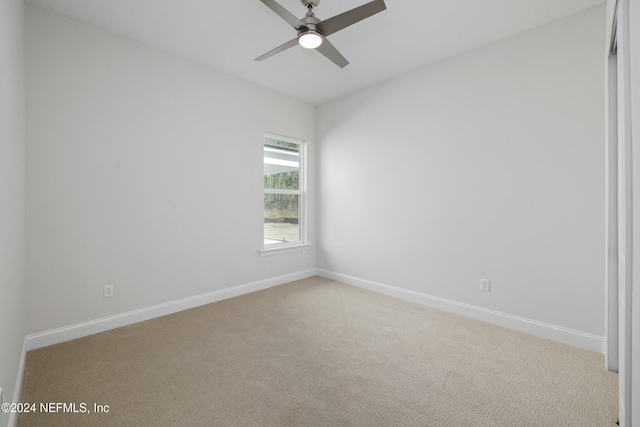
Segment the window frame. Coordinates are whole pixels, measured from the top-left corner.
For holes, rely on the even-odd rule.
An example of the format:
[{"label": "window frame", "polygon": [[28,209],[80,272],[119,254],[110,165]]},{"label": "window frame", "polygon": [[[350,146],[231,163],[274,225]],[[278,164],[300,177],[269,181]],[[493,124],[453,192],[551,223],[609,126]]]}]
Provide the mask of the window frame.
[{"label": "window frame", "polygon": [[[267,194],[289,194],[298,195],[298,215],[299,239],[295,241],[278,243],[264,244],[264,221],[263,224],[263,236],[261,249],[259,250],[260,256],[265,256],[305,250],[311,246],[307,240],[307,146],[305,141],[297,138],[268,133],[264,133],[262,138],[263,156],[263,162],[262,166],[264,169],[264,153],[265,141],[267,138],[279,140],[298,145],[299,162],[298,171],[298,190],[266,189],[263,184],[262,199]],[[264,201],[263,203],[263,222],[264,220]]]}]

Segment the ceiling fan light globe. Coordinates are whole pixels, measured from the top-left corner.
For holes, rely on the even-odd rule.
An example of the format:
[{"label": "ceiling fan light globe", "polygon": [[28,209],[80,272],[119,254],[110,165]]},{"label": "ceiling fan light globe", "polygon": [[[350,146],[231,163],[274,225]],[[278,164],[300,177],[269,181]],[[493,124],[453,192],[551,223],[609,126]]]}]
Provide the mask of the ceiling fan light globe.
[{"label": "ceiling fan light globe", "polygon": [[323,39],[322,35],[315,31],[306,31],[299,34],[298,38],[298,42],[303,48],[310,49],[314,49],[318,47],[322,44]]}]

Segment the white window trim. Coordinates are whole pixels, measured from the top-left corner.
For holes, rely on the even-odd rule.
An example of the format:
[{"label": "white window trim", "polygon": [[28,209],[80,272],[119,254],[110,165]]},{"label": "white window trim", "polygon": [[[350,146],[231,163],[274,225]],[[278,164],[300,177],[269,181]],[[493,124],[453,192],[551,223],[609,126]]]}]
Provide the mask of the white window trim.
[{"label": "white window trim", "polygon": [[278,246],[276,247],[263,247],[263,249],[260,249],[259,252],[261,256],[269,256],[306,250],[310,249],[312,245],[309,243],[292,242],[292,243],[277,244],[269,245],[270,246]]},{"label": "white window trim", "polygon": [[297,194],[300,196],[299,205],[300,228],[299,240],[294,242],[276,243],[265,245],[263,244],[259,252],[261,256],[268,256],[307,250],[312,246],[307,240],[307,146],[305,141],[300,139],[269,133],[263,133],[263,147],[265,138],[270,138],[295,143],[299,145],[299,162],[302,172],[299,176],[299,190],[277,190],[263,189],[263,194],[275,193],[282,194]]}]

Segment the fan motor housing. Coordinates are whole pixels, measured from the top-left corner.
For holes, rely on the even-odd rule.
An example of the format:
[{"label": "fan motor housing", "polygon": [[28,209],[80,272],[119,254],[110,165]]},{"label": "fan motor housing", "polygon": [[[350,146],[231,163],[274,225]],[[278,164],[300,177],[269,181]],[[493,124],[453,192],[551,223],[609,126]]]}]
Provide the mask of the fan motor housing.
[{"label": "fan motor housing", "polygon": [[312,15],[308,15],[301,19],[301,21],[305,24],[308,29],[312,30],[316,30],[316,25],[321,22],[320,20],[311,14]]}]

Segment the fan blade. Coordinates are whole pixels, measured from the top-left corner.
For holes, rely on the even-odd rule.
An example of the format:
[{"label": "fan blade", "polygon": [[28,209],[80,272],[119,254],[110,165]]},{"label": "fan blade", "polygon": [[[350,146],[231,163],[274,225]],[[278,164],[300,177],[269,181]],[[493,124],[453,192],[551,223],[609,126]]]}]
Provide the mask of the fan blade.
[{"label": "fan blade", "polygon": [[298,42],[297,38],[291,40],[276,48],[255,59],[255,61],[261,61],[270,57],[274,55],[292,47],[298,44]]},{"label": "fan blade", "polygon": [[331,43],[325,38],[320,46],[315,49],[318,51],[341,68],[345,68],[344,67],[349,64],[349,63]]},{"label": "fan blade", "polygon": [[259,0],[263,3],[297,30],[302,30],[300,29],[306,28],[305,24],[297,18],[285,8],[273,0]]},{"label": "fan blade", "polygon": [[386,9],[386,6],[383,0],[375,0],[323,21],[317,24],[317,27],[325,37],[347,27],[369,17]]}]

